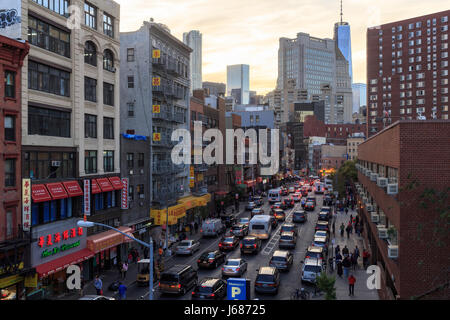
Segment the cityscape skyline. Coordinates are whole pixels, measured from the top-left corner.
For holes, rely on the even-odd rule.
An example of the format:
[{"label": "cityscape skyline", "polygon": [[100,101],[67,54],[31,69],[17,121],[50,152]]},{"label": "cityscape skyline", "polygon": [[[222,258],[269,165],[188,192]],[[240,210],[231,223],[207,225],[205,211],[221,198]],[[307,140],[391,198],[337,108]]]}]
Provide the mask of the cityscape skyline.
[{"label": "cityscape skyline", "polygon": [[[287,0],[283,2],[249,0],[244,7],[239,1],[231,0],[225,8],[216,0],[195,0],[187,2],[176,0],[156,1],[149,3],[143,0],[117,0],[121,7],[121,33],[139,28],[143,21],[153,17],[156,22],[168,25],[173,35],[182,40],[185,30],[199,30],[203,35],[203,81],[226,82],[226,66],[236,64],[249,64],[252,69],[252,77],[249,88],[261,94],[267,93],[275,88],[277,76],[277,57],[279,37],[294,38],[298,32],[308,33],[312,36],[333,39],[333,25],[340,20],[340,1],[322,0],[318,1],[306,0],[300,6],[297,1]],[[383,0],[374,5],[369,1],[343,0],[343,19],[352,26],[352,35],[353,83],[366,82],[366,34],[367,28],[395,21],[403,20],[413,16],[430,14],[450,5],[450,1],[433,0],[426,2],[399,0],[393,8],[390,2]],[[190,16],[190,19],[180,19],[180,15]],[[140,11],[126,10],[139,7]]]}]

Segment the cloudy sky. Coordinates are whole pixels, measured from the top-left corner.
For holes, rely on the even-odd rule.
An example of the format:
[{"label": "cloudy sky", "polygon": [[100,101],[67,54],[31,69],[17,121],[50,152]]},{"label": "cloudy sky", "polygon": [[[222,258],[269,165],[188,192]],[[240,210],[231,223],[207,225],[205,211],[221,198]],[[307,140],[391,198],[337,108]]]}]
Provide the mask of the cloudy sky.
[{"label": "cloudy sky", "polygon": [[[152,18],[157,22],[167,24],[173,35],[182,40],[183,31],[198,30],[203,34],[203,81],[226,82],[226,66],[233,64],[250,64],[250,89],[255,90],[260,94],[266,93],[274,89],[277,77],[277,60],[279,37],[295,38],[298,32],[304,32],[316,37],[325,38],[333,38],[333,24],[339,20],[340,0],[130,0],[116,0],[121,6],[121,31],[134,31],[142,25],[142,21]],[[343,0],[344,21],[349,22],[351,27],[354,82],[365,82],[366,78],[366,28],[382,24],[450,9],[450,0]]]}]

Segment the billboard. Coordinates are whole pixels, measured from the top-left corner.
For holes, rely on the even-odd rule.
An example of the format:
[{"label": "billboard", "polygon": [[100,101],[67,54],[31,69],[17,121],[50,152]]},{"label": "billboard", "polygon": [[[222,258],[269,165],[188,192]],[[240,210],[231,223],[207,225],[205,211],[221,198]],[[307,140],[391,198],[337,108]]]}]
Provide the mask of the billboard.
[{"label": "billboard", "polygon": [[21,0],[0,0],[0,35],[15,39],[21,38]]}]

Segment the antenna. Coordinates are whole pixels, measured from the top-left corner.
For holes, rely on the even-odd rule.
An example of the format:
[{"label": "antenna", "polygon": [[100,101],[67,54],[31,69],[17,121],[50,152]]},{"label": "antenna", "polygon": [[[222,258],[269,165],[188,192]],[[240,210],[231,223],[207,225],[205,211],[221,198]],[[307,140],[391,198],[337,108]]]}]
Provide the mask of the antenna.
[{"label": "antenna", "polygon": [[343,21],[343,11],[342,0],[340,2],[341,9],[340,13],[341,21],[341,25]]}]

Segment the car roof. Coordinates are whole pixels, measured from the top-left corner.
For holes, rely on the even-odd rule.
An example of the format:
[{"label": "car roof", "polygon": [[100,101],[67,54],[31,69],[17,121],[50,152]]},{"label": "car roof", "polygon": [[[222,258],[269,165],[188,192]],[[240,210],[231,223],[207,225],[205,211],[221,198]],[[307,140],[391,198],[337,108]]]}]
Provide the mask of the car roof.
[{"label": "car roof", "polygon": [[309,246],[307,250],[307,251],[312,252],[323,252],[323,247],[311,246]]},{"label": "car roof", "polygon": [[330,223],[327,221],[319,221],[318,220],[317,225],[327,225]]},{"label": "car roof", "polygon": [[233,258],[231,259],[227,259],[227,262],[236,261],[241,261],[244,259],[240,258]]},{"label": "car roof", "polygon": [[282,229],[284,227],[295,227],[295,225],[291,223],[286,223],[282,225]]},{"label": "car roof", "polygon": [[322,210],[325,209],[329,210],[332,208],[328,206],[324,206],[323,205]]},{"label": "car roof", "polygon": [[305,258],[304,264],[307,265],[318,266],[322,266],[322,261],[321,259],[313,258],[307,258],[306,260]]},{"label": "car roof", "polygon": [[294,232],[290,231],[284,231],[286,232],[282,232],[281,236],[294,236]]},{"label": "car roof", "polygon": [[282,257],[283,257],[287,256],[289,252],[285,250],[276,250],[273,254],[273,256]]},{"label": "car roof", "polygon": [[269,267],[265,266],[260,268],[258,274],[264,274],[271,275],[275,273],[276,272],[276,268],[272,267]]},{"label": "car roof", "polygon": [[222,279],[216,278],[209,277],[202,279],[199,281],[199,285],[206,287],[213,287],[217,282],[221,280]]},{"label": "car roof", "polygon": [[298,211],[294,211],[294,214],[306,214],[304,210],[296,210]]},{"label": "car roof", "polygon": [[314,239],[314,241],[324,242],[326,241],[326,237],[322,236],[315,236]]},{"label": "car roof", "polygon": [[279,212],[283,212],[283,213],[285,212],[281,209],[279,208],[275,208],[277,209],[274,209],[274,211]]}]

